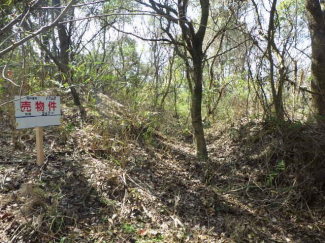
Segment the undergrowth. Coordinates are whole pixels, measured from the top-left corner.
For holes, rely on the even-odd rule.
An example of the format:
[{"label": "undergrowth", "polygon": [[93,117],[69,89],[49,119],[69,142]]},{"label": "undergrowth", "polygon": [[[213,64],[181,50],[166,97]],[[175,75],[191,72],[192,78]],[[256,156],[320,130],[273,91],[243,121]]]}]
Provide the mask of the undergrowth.
[{"label": "undergrowth", "polygon": [[[186,121],[175,117],[167,112],[160,111],[140,112],[133,111],[103,95],[100,102],[106,104],[106,110],[98,103],[88,113],[87,121],[81,125],[76,108],[64,107],[64,115],[61,127],[46,130],[48,138],[46,148],[49,154],[46,165],[38,169],[29,162],[24,169],[26,173],[17,188],[18,194],[13,193],[12,202],[8,202],[4,207],[18,207],[15,215],[2,216],[5,223],[11,224],[11,229],[7,233],[15,243],[21,240],[28,242],[77,242],[86,239],[90,242],[208,242],[212,239],[226,239],[230,242],[259,242],[272,236],[272,225],[275,221],[264,223],[271,229],[266,233],[258,220],[265,221],[264,214],[256,220],[254,215],[247,209],[258,195],[262,199],[257,202],[265,203],[258,210],[268,210],[275,205],[282,210],[315,207],[323,203],[325,184],[325,129],[318,125],[286,122],[281,124],[274,121],[241,121],[240,125],[218,130],[219,135],[208,135],[211,168],[211,179],[203,180],[202,165],[190,154],[193,137]],[[24,145],[22,150],[33,150],[33,132],[29,130],[22,133],[20,139]],[[239,192],[236,201],[232,201],[228,194]],[[225,183],[227,175],[229,180],[237,180],[239,187],[231,182]],[[221,145],[213,151],[212,146],[218,141]],[[17,217],[14,223],[10,223],[11,217]],[[188,145],[189,150],[180,150]],[[247,198],[254,199],[247,203]],[[237,218],[244,218],[240,223]],[[259,206],[253,205],[254,210]]]},{"label": "undergrowth", "polygon": [[246,154],[246,158],[250,160],[252,164],[256,164],[261,169],[258,181],[260,185],[267,188],[274,189],[282,194],[286,198],[286,202],[298,206],[302,206],[311,205],[321,201],[325,188],[325,131],[323,125],[294,122],[279,123],[275,121],[267,121],[265,122],[250,122],[239,126],[233,139],[240,143]]}]

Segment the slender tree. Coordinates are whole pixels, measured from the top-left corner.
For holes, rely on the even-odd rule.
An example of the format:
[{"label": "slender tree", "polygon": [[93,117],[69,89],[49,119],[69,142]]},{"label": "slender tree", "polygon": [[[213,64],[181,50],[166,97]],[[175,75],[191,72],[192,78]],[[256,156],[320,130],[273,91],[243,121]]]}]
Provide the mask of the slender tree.
[{"label": "slender tree", "polygon": [[[164,1],[163,3],[160,1],[149,0],[149,2],[140,0],[135,1],[152,9],[156,14],[160,16],[161,30],[169,37],[161,39],[162,41],[166,41],[174,45],[176,52],[183,60],[185,62],[189,87],[191,94],[191,119],[194,132],[197,156],[206,159],[208,156],[202,120],[203,73],[205,61],[205,55],[203,45],[205,38],[209,16],[209,0],[203,0],[199,1],[200,13],[199,23],[196,25],[190,20],[188,10],[189,4],[189,0],[178,0],[176,4],[175,1]],[[176,25],[180,29],[181,39],[173,32],[172,25]]]},{"label": "slender tree", "polygon": [[[58,31],[58,35],[60,44],[60,61],[61,63],[64,67],[64,69],[60,68],[60,72],[61,70],[67,77],[68,82],[71,86],[73,83],[73,71],[69,66],[70,60],[72,55],[71,54],[71,47],[72,49],[71,42],[72,42],[71,37],[71,33],[68,29],[66,25],[62,23],[58,23],[57,27]],[[84,108],[81,103],[79,95],[74,87],[70,88],[73,97],[74,103],[75,105],[79,107],[81,114],[81,118],[84,120],[86,117],[86,112]],[[59,0],[52,0],[53,7],[54,6],[61,6],[61,1]],[[58,14],[60,13],[58,10]]]},{"label": "slender tree", "polygon": [[313,113],[317,120],[321,120],[318,118],[325,117],[325,0],[306,0],[307,19],[308,19],[310,33],[312,52],[311,74],[312,76],[311,84],[311,88],[314,93],[312,97],[313,109]]}]

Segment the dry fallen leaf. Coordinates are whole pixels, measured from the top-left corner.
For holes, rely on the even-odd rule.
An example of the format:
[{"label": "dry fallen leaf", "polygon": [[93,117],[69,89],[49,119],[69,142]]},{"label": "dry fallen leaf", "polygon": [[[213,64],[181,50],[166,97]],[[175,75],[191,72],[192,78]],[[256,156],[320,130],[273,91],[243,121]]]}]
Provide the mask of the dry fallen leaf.
[{"label": "dry fallen leaf", "polygon": [[145,236],[147,234],[147,230],[145,229],[140,230],[138,231],[138,235],[143,236]]},{"label": "dry fallen leaf", "polygon": [[13,215],[9,213],[5,213],[1,216],[1,220],[4,220],[9,217],[13,216]]}]

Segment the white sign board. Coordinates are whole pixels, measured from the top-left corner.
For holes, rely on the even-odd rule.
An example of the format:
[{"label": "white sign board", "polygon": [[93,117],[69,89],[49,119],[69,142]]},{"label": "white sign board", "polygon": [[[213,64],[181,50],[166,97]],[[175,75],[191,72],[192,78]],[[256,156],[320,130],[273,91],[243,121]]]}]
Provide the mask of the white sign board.
[{"label": "white sign board", "polygon": [[51,126],[56,125],[60,125],[60,114],[61,116],[60,107],[60,96],[27,96],[25,97],[15,96],[15,114],[17,126],[15,127],[18,129],[37,127]]}]

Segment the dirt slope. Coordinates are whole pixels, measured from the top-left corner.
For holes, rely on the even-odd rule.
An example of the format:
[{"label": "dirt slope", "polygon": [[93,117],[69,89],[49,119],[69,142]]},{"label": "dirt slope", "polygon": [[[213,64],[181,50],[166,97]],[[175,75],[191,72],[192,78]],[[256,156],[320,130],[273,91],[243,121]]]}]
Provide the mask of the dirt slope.
[{"label": "dirt slope", "polygon": [[[47,163],[41,169],[35,165],[33,129],[21,132],[17,148],[14,149],[8,123],[1,123],[0,146],[0,242],[172,242],[325,242],[324,230],[323,207],[308,208],[304,205],[294,207],[272,187],[261,186],[259,165],[247,155],[247,150],[240,141],[235,140],[231,129],[221,132],[211,131],[208,140],[211,159],[208,163],[195,160],[193,144],[181,142],[172,136],[153,131],[131,120],[133,116],[123,117],[123,109],[116,102],[110,106],[110,110],[120,107],[118,112],[106,113],[106,123],[97,115],[90,115],[89,121],[81,128],[72,108],[64,107],[63,127],[45,128]],[[101,105],[101,112],[106,107]]]}]

